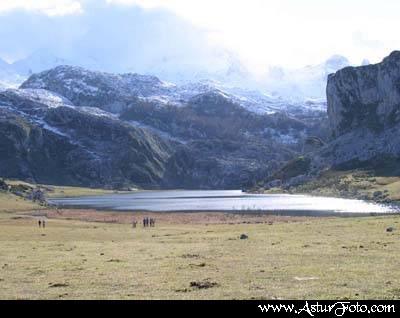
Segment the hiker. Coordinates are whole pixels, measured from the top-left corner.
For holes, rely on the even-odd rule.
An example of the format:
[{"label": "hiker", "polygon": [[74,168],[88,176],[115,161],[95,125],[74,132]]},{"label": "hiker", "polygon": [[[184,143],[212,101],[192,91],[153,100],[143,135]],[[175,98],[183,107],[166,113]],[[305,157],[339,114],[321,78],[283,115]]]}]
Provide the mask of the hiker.
[{"label": "hiker", "polygon": [[43,220],[42,223],[43,228],[45,228],[45,220]]},{"label": "hiker", "polygon": [[151,218],[150,221],[150,227],[154,227],[155,225],[155,219]]},{"label": "hiker", "polygon": [[38,224],[40,229],[41,228],[41,224],[42,224],[40,219],[39,221],[38,219]]},{"label": "hiker", "polygon": [[144,218],[143,221],[143,227],[146,227],[146,218]]},{"label": "hiker", "polygon": [[137,222],[138,221],[133,220],[132,225],[133,228],[136,228]]}]

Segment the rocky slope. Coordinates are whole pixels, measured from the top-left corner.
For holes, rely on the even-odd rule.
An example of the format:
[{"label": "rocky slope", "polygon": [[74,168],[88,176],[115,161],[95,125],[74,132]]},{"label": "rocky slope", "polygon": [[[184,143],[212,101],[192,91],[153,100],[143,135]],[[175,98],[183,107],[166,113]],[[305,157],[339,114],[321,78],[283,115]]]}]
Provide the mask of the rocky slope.
[{"label": "rocky slope", "polygon": [[229,188],[248,187],[257,179],[265,177],[284,162],[292,158],[301,151],[301,146],[307,135],[323,132],[321,121],[310,118],[296,119],[281,113],[260,115],[249,111],[233,101],[221,92],[211,91],[193,97],[183,106],[179,107],[171,105],[159,107],[150,103],[139,103],[123,112],[119,118],[129,122],[144,125],[161,133],[165,136],[180,141],[183,151],[176,154],[176,161],[181,163],[179,169],[174,168],[170,171],[180,171],[181,183],[175,186],[194,187]]},{"label": "rocky slope", "polygon": [[121,187],[135,184],[146,187],[156,187],[161,183],[166,165],[173,152],[170,144],[151,133],[131,126],[98,112],[74,106],[67,100],[55,94],[41,90],[8,90],[0,94],[0,174],[4,177],[28,179],[43,183],[64,184],[95,186]]}]

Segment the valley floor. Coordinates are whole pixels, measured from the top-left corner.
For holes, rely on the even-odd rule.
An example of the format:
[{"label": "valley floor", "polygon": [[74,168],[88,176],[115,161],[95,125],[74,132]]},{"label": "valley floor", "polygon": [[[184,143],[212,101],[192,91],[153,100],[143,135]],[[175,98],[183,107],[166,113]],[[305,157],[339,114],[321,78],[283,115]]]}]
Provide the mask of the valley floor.
[{"label": "valley floor", "polygon": [[[35,210],[30,212],[12,213],[0,212],[0,299],[259,299],[324,299],[329,298],[340,299],[355,298],[396,299],[400,297],[400,264],[400,217],[324,218],[298,218],[200,213],[130,214],[81,210],[41,211]],[[139,222],[145,214],[157,219],[156,227],[144,229]],[[37,216],[48,217],[45,229],[39,228],[37,224]],[[137,229],[133,229],[130,223],[134,216],[139,221]],[[242,233],[248,235],[248,239],[238,239]],[[393,232],[386,232],[388,227],[395,227]]]}]

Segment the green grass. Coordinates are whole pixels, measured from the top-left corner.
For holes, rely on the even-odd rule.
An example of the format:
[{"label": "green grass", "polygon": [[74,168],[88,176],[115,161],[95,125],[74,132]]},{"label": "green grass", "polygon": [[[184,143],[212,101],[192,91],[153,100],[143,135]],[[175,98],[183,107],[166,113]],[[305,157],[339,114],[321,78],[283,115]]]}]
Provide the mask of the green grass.
[{"label": "green grass", "polygon": [[[400,255],[400,230],[398,217],[370,217],[365,218],[316,218],[294,223],[254,224],[197,224],[158,224],[157,228],[143,229],[133,229],[127,224],[115,224],[95,223],[67,220],[48,220],[46,229],[39,229],[34,219],[0,219],[0,299],[233,299],[302,299],[306,298],[319,299],[333,298],[380,299],[399,298],[400,270],[398,263]],[[213,287],[202,289],[191,287],[191,282],[202,282],[217,283]],[[238,239],[243,232],[250,236],[247,241]],[[390,225],[398,229],[391,233],[385,231]]]}]

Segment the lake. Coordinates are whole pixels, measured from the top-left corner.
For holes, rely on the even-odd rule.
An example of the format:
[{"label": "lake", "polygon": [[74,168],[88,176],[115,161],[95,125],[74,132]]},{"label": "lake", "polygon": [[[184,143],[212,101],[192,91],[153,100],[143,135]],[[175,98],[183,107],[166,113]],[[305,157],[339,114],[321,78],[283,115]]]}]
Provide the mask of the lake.
[{"label": "lake", "polygon": [[380,214],[390,214],[397,213],[397,209],[387,205],[382,205],[358,200],[322,197],[317,197],[305,195],[271,194],[253,194],[245,193],[239,190],[200,190],[196,191],[188,190],[173,190],[169,191],[141,191],[125,194],[115,194],[96,196],[50,199],[50,203],[63,207],[78,208],[91,208],[120,211],[153,211],[157,212],[202,211],[222,211],[242,213],[260,213],[284,215],[357,215]]}]

